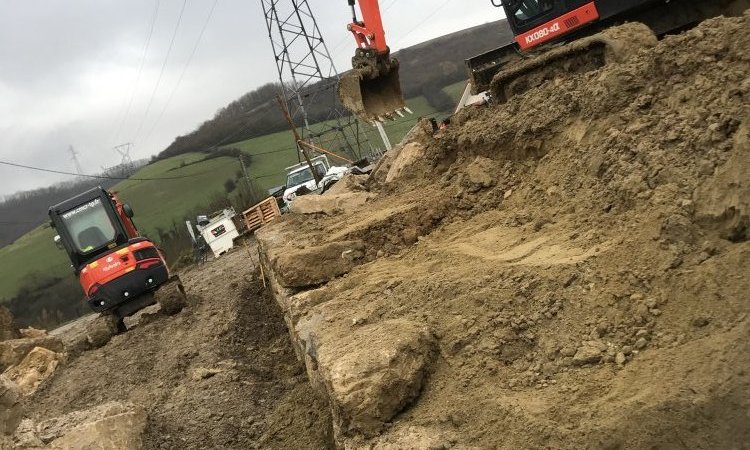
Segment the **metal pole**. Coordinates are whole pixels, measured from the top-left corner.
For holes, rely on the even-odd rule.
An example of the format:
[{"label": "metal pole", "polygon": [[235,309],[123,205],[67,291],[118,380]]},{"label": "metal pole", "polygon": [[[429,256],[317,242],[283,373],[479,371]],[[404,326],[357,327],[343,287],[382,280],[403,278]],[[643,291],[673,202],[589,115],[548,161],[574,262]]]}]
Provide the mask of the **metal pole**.
[{"label": "metal pole", "polygon": [[295,142],[298,152],[301,152],[305,159],[316,183],[316,186],[319,186],[321,181],[321,177],[316,171],[310,159],[306,149],[299,143],[304,142],[299,135],[296,128],[286,107],[280,96],[277,95],[277,101],[281,109],[284,116],[288,122],[291,128],[291,130],[295,138]]}]

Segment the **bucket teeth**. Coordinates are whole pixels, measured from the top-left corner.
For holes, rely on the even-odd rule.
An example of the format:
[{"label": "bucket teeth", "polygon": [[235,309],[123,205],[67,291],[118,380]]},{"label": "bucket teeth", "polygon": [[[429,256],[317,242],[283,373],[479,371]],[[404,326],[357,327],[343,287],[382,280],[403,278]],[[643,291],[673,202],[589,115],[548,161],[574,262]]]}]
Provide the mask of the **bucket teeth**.
[{"label": "bucket teeth", "polygon": [[405,106],[404,105],[403,110],[405,110],[407,113],[412,114],[413,114],[413,111],[409,108]]},{"label": "bucket teeth", "polygon": [[395,112],[398,116],[404,118],[402,117],[406,117],[405,116],[401,110],[396,110]]}]

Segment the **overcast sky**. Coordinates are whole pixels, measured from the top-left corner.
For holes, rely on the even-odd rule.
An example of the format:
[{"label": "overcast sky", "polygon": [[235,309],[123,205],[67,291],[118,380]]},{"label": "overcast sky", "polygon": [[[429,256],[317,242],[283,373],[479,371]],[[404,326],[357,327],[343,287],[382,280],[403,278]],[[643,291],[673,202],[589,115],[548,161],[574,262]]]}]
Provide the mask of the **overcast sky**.
[{"label": "overcast sky", "polygon": [[[278,79],[260,0],[188,0],[170,52],[169,47],[185,0],[0,0],[0,160],[66,171],[76,171],[67,147],[74,146],[85,173],[99,172],[101,167],[117,164],[120,159],[113,146],[133,141],[133,159],[148,157],[167,147],[175,137],[192,131],[198,124],[212,117],[216,110],[254,88]],[[393,51],[457,30],[499,19],[502,10],[492,7],[489,0],[381,0],[381,7],[389,43]],[[339,72],[348,69],[355,45],[345,26],[351,18],[346,0],[309,0]],[[0,165],[0,196],[62,180],[66,177]],[[155,9],[157,13],[150,41],[146,46]]]}]

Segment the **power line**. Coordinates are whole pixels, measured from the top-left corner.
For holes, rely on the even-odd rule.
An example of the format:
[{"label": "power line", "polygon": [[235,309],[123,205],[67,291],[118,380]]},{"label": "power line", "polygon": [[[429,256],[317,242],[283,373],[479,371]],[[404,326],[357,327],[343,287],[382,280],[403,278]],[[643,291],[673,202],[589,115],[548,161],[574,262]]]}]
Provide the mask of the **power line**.
[{"label": "power line", "polygon": [[450,3],[450,0],[446,0],[446,1],[436,8],[433,9],[431,14],[427,16],[420,22],[416,25],[412,27],[410,31],[405,34],[401,36],[395,41],[394,46],[404,41],[405,38],[411,34],[416,30],[421,29],[421,26],[428,21],[433,17],[442,9]]},{"label": "power line", "polygon": [[172,180],[190,178],[213,172],[216,170],[214,169],[194,174],[178,176],[168,177],[137,178],[131,177],[120,177],[101,175],[78,174],[76,173],[32,166],[23,164],[0,160],[0,164],[9,166],[50,173],[78,176],[82,177],[98,179],[124,180],[141,181]]},{"label": "power line", "polygon": [[172,35],[170,43],[161,68],[160,72],[143,116],[135,134],[134,142],[136,143],[152,105],[160,84],[167,64],[176,39],[176,36],[180,26],[187,1],[188,0],[184,0]]},{"label": "power line", "polygon": [[157,118],[154,122],[150,130],[144,139],[144,142],[147,142],[167,109],[180,85],[196,53],[203,36],[215,10],[219,0],[215,0],[204,23],[197,38],[191,53],[185,64],[177,82],[170,93],[166,102]]},{"label": "power line", "polygon": [[160,4],[158,0],[156,0],[152,16],[148,33],[136,79],[132,90],[128,104],[117,129],[110,141],[111,142],[118,138],[124,124],[131,110],[134,99],[139,85],[146,59],[155,26],[156,21]]}]

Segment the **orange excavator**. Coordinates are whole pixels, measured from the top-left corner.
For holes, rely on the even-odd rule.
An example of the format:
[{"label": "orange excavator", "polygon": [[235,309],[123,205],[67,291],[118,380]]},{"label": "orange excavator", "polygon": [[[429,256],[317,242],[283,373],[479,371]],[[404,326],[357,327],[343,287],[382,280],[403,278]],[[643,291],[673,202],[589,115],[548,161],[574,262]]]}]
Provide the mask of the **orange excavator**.
[{"label": "orange excavator", "polygon": [[[740,15],[750,7],[750,0],[490,0],[494,6],[502,8],[514,38],[493,50],[466,60],[471,93],[486,92],[492,101],[501,102],[560,76],[594,70],[611,61],[621,61],[636,52],[654,45],[658,36],[683,30],[711,17],[722,15]],[[359,117],[370,122],[401,114],[406,108],[399,84],[398,61],[390,56],[377,0],[360,0],[361,20],[357,19],[354,0],[348,0],[354,17],[348,28],[354,35],[358,47],[353,60],[353,69],[340,79],[339,97],[343,105]]]},{"label": "orange excavator", "polygon": [[140,234],[132,219],[134,214],[129,205],[122,203],[114,192],[109,192],[99,187],[85,192],[51,207],[49,211],[50,224],[58,233],[54,240],[58,247],[65,250],[71,262],[71,266],[80,283],[89,307],[100,315],[90,326],[87,335],[89,343],[96,347],[103,345],[115,334],[127,330],[123,319],[152,304],[159,302],[164,313],[173,314],[181,310],[185,303],[185,293],[179,278],[170,274],[164,256],[154,243]]}]

